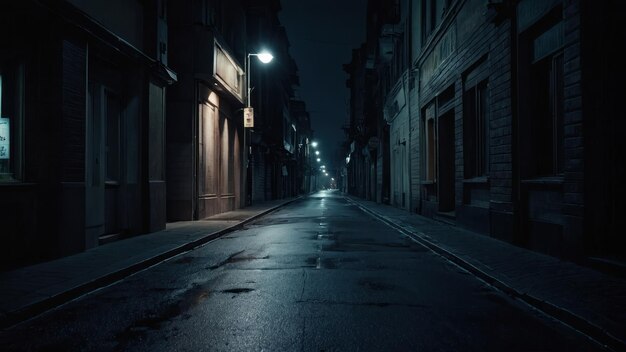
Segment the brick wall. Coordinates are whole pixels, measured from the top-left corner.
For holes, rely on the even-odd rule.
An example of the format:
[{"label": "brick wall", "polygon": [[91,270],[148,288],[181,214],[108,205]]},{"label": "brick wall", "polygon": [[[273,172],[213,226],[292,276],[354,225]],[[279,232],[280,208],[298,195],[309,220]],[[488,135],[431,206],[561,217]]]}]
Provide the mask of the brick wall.
[{"label": "brick wall", "polygon": [[[443,31],[456,30],[457,43],[452,53],[433,71],[431,80],[422,83],[422,88],[419,94],[419,107],[413,108],[418,111],[436,98],[446,89],[452,86],[454,90],[453,109],[455,116],[454,132],[455,136],[455,202],[457,207],[463,206],[464,178],[463,133],[463,111],[464,75],[469,71],[474,70],[481,60],[485,60],[486,64],[479,67],[489,72],[474,73],[486,77],[488,81],[489,106],[488,113],[490,132],[489,140],[490,152],[489,179],[491,206],[504,211],[512,211],[512,146],[511,69],[511,24],[508,20],[495,25],[487,17],[487,8],[483,2],[469,0],[459,2],[457,17],[443,23]],[[435,33],[435,42],[428,45],[418,62],[424,64],[424,59],[443,37]],[[414,125],[422,126],[417,118]],[[413,190],[420,185],[412,184]],[[419,165],[419,159],[413,162]],[[457,25],[461,20],[464,25]]]},{"label": "brick wall", "polygon": [[578,255],[582,251],[583,239],[584,186],[583,135],[583,124],[581,77],[580,8],[580,0],[564,0],[563,5],[563,11],[565,38],[564,61],[564,78],[565,82],[564,91],[565,98],[564,119],[565,178],[563,188],[563,213],[565,217],[564,232],[565,248],[569,255]]},{"label": "brick wall", "polygon": [[511,151],[512,153],[512,145],[511,74],[511,46],[510,37],[511,25],[510,21],[506,21],[496,28],[490,50],[492,54],[489,59],[492,69],[489,88],[490,98],[490,170],[489,174],[492,206],[501,211],[512,211],[510,204],[512,200],[512,173],[513,169]]},{"label": "brick wall", "polygon": [[86,104],[86,80],[87,76],[86,63],[86,44],[63,40],[62,93],[63,124],[61,141],[62,165],[62,182],[83,182],[85,174],[85,126]]},{"label": "brick wall", "polygon": [[[421,195],[421,174],[422,170],[420,165],[421,159],[420,153],[422,149],[420,136],[421,132],[420,116],[420,108],[417,85],[416,84],[414,89],[409,90],[408,98],[410,126],[408,146],[410,172],[411,177],[409,181],[410,183],[410,192],[411,196],[410,203],[410,212],[418,212],[419,210]],[[411,79],[413,79],[413,75],[410,75]]]}]

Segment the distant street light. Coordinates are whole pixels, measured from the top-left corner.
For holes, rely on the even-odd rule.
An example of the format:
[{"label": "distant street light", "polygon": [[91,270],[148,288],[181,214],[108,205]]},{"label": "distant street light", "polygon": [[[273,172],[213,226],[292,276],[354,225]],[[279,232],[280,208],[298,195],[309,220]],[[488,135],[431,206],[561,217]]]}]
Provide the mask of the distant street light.
[{"label": "distant street light", "polygon": [[321,153],[319,151],[315,151],[315,154],[318,155]]},{"label": "distant street light", "polygon": [[321,162],[321,159],[319,158],[315,159],[318,161],[316,162]]},{"label": "distant street light", "polygon": [[315,148],[318,146],[318,142],[314,141],[310,144]]}]

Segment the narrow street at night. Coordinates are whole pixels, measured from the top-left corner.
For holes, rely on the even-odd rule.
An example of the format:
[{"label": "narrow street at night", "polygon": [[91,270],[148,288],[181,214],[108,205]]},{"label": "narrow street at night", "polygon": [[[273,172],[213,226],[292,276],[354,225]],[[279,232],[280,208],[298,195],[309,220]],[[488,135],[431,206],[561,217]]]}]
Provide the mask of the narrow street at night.
[{"label": "narrow street at night", "polygon": [[[161,263],[1,333],[0,342],[4,351],[95,351],[102,350],[175,351],[382,351],[395,350],[430,351],[589,351],[600,350],[599,346],[582,335],[503,293],[361,210],[359,206],[336,191],[323,191],[301,199],[199,248]],[[431,221],[424,219],[426,228]]]},{"label": "narrow street at night", "polygon": [[626,63],[626,0],[0,0],[0,352],[113,351],[334,351],[551,352],[626,351]]}]

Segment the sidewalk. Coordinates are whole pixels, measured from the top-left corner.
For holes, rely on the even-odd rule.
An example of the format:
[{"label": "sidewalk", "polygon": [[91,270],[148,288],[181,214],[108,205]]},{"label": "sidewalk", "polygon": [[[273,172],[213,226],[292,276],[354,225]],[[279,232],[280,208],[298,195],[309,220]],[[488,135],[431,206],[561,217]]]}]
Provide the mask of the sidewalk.
[{"label": "sidewalk", "polygon": [[478,277],[508,294],[525,302],[562,322],[573,327],[614,350],[626,351],[626,280],[610,276],[603,273],[549,256],[528,250],[479,234],[462,229],[392,207],[352,197],[347,198],[353,202],[358,204],[361,208],[439,254],[454,262]]},{"label": "sidewalk", "polygon": [[98,288],[103,287],[164,260],[185,252],[236,229],[249,222],[300,198],[292,198],[256,204],[242,209],[220,214],[203,220],[168,223],[165,230],[134,237],[99,246],[75,255],[6,272],[0,273],[0,329],[4,329]]}]

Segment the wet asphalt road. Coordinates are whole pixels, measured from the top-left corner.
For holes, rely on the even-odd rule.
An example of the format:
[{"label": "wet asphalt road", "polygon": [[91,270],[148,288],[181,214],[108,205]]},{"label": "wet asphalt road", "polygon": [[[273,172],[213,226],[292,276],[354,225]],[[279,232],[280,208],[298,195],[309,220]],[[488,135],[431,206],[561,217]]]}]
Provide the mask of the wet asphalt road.
[{"label": "wet asphalt road", "polygon": [[174,258],[72,302],[55,310],[0,334],[1,350],[86,351],[136,350],[141,351],[380,351],[399,350],[422,351],[590,351],[598,348],[585,338],[486,285],[466,272],[417,244],[361,211],[336,192],[322,192],[312,197],[295,202],[245,227],[191,252]]}]

